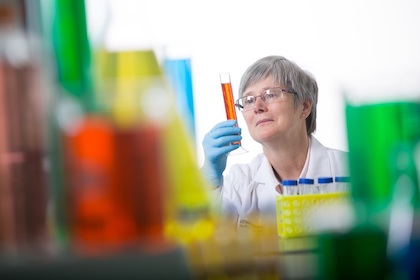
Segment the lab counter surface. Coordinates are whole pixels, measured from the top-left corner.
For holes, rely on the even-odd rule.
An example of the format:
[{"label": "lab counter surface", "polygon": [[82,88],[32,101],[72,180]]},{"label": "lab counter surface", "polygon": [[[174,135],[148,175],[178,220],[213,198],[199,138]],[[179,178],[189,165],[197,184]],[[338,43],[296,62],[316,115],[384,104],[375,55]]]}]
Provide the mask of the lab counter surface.
[{"label": "lab counter surface", "polygon": [[78,257],[62,256],[48,259],[36,257],[22,259],[0,258],[0,280],[17,279],[102,279],[185,279],[198,280],[221,279],[289,279],[293,280],[326,279],[419,279],[418,277],[400,278],[407,274],[420,276],[417,258],[420,246],[419,239],[413,240],[414,244],[412,252],[404,259],[404,263],[392,263],[386,256],[386,238],[380,231],[363,229],[346,234],[336,234],[313,237],[300,237],[272,240],[263,244],[260,251],[251,250],[249,246],[233,247],[228,244],[217,246],[211,243],[202,244],[194,249],[182,247],[174,247],[168,250],[153,253],[141,251],[108,256],[85,258]]},{"label": "lab counter surface", "polygon": [[169,251],[152,253],[143,253],[139,252],[112,256],[108,257],[97,257],[85,258],[66,256],[46,260],[33,257],[24,260],[14,261],[4,259],[0,261],[0,279],[4,280],[9,279],[81,279],[102,279],[100,280],[112,279],[191,279],[191,275],[182,250],[178,248]]},{"label": "lab counter surface", "polygon": [[263,252],[254,254],[252,263],[234,263],[224,262],[223,264],[215,262],[206,264],[198,269],[194,268],[184,249],[179,247],[164,251],[156,252],[135,252],[105,257],[82,257],[63,256],[48,259],[36,257],[14,259],[4,257],[0,259],[0,279],[28,279],[32,278],[39,279],[99,279],[103,280],[108,279],[208,279],[216,277],[222,277],[219,279],[243,279],[242,277],[249,279],[316,279],[316,268],[317,255],[313,240],[309,238],[294,238],[285,240],[279,239],[278,244],[273,244],[272,250],[267,250]]}]

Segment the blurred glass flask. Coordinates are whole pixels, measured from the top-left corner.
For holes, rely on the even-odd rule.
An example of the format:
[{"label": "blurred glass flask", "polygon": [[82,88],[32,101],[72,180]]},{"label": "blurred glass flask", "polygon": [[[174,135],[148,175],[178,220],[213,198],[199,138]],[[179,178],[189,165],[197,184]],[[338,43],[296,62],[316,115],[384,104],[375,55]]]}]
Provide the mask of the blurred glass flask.
[{"label": "blurred glass flask", "polygon": [[175,94],[176,104],[178,111],[184,122],[192,142],[196,144],[196,131],[194,99],[193,82],[191,63],[191,54],[186,45],[179,45],[171,44],[173,45],[168,45],[164,48],[163,69]]}]

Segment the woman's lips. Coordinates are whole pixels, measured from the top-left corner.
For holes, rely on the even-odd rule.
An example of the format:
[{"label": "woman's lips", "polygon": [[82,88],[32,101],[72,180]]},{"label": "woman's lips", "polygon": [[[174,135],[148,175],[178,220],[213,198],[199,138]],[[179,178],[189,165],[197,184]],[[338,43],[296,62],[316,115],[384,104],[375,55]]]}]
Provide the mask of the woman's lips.
[{"label": "woman's lips", "polygon": [[272,119],[263,119],[258,121],[257,120],[256,126],[257,126],[264,123],[272,121]]}]

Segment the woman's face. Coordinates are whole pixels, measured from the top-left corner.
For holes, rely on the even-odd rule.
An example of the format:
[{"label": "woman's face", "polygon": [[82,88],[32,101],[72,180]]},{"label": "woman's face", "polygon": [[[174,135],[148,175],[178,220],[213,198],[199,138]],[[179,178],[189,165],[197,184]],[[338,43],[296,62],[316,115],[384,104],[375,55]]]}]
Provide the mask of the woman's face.
[{"label": "woman's face", "polygon": [[[267,105],[261,98],[257,98],[255,105],[252,109],[242,112],[251,136],[256,141],[262,144],[274,141],[292,141],[298,137],[302,137],[302,133],[306,134],[305,118],[310,114],[310,105],[308,102],[300,103],[295,109],[294,102],[294,93],[284,93],[282,98],[275,102]],[[246,88],[242,96],[259,96],[264,90],[281,86],[270,76],[265,79],[258,82]]]}]

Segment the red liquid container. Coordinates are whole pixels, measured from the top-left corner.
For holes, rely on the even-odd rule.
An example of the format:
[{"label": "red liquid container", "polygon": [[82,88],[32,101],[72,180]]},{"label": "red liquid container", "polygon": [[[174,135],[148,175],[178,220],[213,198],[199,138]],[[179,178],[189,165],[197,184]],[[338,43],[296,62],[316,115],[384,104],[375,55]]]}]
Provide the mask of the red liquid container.
[{"label": "red liquid container", "polygon": [[[230,77],[230,73],[220,73],[220,78],[222,89],[224,101],[227,120],[237,120],[237,117],[234,102],[233,92]],[[241,141],[233,142],[230,144],[237,144],[241,145],[241,144]]]},{"label": "red liquid container", "polygon": [[128,248],[138,245],[160,245],[163,241],[163,183],[164,177],[160,160],[160,132],[158,128],[153,126],[140,126],[125,128],[117,128],[106,119],[96,116],[92,116],[84,119],[77,133],[64,136],[64,143],[66,159],[66,170],[69,180],[69,193],[71,242],[75,252],[83,254],[100,254]]}]

